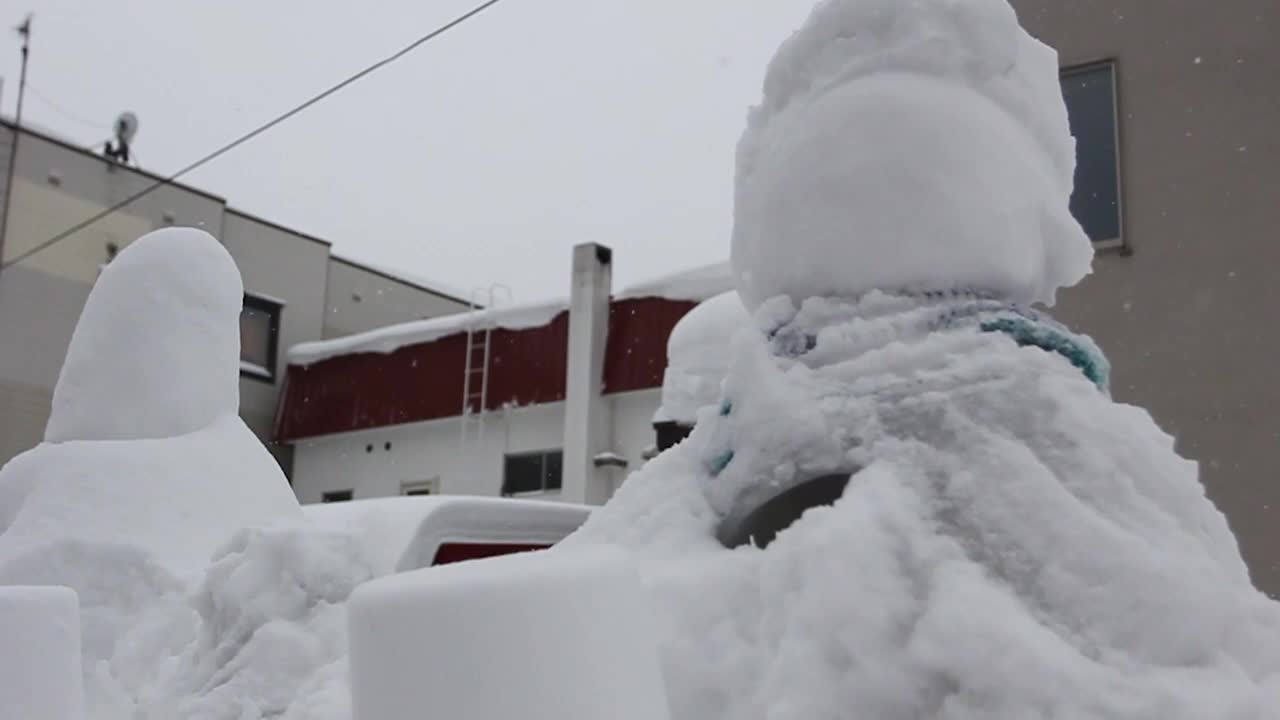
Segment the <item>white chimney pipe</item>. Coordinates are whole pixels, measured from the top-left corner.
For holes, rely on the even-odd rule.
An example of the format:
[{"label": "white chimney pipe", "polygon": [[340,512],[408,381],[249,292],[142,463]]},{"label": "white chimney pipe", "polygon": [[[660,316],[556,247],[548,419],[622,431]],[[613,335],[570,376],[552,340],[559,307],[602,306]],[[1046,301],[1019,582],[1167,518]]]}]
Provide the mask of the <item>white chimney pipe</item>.
[{"label": "white chimney pipe", "polygon": [[606,470],[596,468],[595,457],[611,448],[613,429],[609,407],[602,394],[605,351],[607,341],[611,288],[612,251],[606,246],[590,243],[576,246],[573,253],[573,274],[570,304],[565,418],[562,500],[598,506],[608,500],[612,486]]}]

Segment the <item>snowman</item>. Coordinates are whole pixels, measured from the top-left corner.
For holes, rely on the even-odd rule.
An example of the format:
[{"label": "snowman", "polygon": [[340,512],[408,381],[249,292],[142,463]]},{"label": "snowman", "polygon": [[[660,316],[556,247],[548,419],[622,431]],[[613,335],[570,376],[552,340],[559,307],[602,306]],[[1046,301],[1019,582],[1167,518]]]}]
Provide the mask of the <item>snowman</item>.
[{"label": "snowman", "polygon": [[1280,607],[1255,590],[1224,517],[1207,499],[1196,470],[1143,410],[1111,401],[1106,358],[1094,343],[1038,310],[1089,273],[1092,246],[1068,210],[1075,158],[1053,52],[1023,32],[1006,0],[826,0],[777,52],[739,147],[732,257],[739,292],[755,324],[737,333],[717,404],[699,409],[693,434],[640,469],[563,547],[616,544],[634,555],[662,628],[659,637],[674,719],[1266,718],[1280,706]]}]

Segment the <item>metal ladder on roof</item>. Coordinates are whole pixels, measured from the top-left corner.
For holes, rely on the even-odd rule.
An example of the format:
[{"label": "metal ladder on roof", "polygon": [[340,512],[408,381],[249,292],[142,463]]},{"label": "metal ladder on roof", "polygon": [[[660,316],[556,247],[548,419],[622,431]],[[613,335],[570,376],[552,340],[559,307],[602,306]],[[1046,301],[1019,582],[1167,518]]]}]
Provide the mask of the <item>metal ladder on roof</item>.
[{"label": "metal ladder on roof", "polygon": [[465,448],[469,442],[483,442],[484,428],[487,407],[488,377],[492,354],[492,333],[496,326],[493,313],[499,299],[504,299],[509,305],[512,295],[510,288],[499,283],[486,288],[479,288],[472,291],[469,304],[465,353],[462,409],[460,415],[460,444]]}]

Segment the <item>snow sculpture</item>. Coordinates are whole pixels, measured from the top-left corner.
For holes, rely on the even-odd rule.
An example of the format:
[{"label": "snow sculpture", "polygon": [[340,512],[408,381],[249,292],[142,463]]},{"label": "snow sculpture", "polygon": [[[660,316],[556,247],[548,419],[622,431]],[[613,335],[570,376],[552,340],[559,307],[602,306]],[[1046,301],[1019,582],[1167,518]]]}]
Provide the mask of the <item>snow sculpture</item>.
[{"label": "snow sculpture", "polygon": [[299,507],[277,463],[238,417],[239,311],[243,290],[238,271],[226,250],[208,234],[194,229],[165,229],[148,234],[129,246],[105,269],[91,293],[75,331],[56,390],[45,442],[0,469],[0,495],[5,506],[0,522],[0,578],[5,564],[43,548],[66,558],[71,542],[100,547],[123,546],[139,549],[173,576],[198,577],[219,545],[240,528],[301,517]]},{"label": "snow sculpture", "polygon": [[[1072,159],[1054,53],[1023,33],[1005,0],[826,0],[775,57],[740,148],[733,260],[741,291],[762,331],[739,332],[717,412],[703,414],[689,439],[639,470],[561,549],[607,542],[633,551],[658,612],[667,682],[675,719],[872,718],[876,720],[1075,717],[1114,720],[1143,718],[1268,717],[1280,706],[1280,606],[1255,591],[1225,520],[1206,497],[1196,470],[1143,410],[1110,401],[1106,360],[1093,343],[1030,307],[1087,273],[1091,247],[1067,212]],[[722,525],[786,491],[841,477],[844,493],[831,505],[812,506],[768,543],[721,544]]]},{"label": "snow sculpture", "polygon": [[244,292],[238,270],[228,252],[208,234],[193,228],[173,228],[150,233],[128,247],[102,273],[93,288],[74,332],[55,391],[45,439],[52,443],[79,440],[127,440],[175,437],[204,429],[222,417],[237,413],[239,394],[239,316]]}]

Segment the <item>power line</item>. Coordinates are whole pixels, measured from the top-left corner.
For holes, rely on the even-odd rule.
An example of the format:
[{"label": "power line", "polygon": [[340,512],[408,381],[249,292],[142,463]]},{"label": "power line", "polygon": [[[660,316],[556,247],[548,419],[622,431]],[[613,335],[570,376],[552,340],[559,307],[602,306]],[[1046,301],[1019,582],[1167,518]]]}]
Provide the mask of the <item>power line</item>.
[{"label": "power line", "polygon": [[87,119],[83,116],[69,111],[43,94],[35,87],[29,84],[27,89],[34,96],[41,101],[48,107],[65,118],[91,128],[101,130],[111,130],[111,124],[96,122]]},{"label": "power line", "polygon": [[108,216],[120,210],[159,188],[172,183],[179,178],[287,120],[350,85],[405,56],[422,45],[449,31],[501,2],[503,0],[488,0],[423,36],[391,55],[361,70],[266,123],[261,125],[170,175],[157,181],[134,194],[1,264],[0,270],[15,265]]}]

